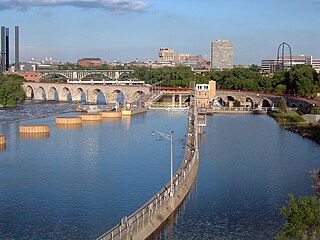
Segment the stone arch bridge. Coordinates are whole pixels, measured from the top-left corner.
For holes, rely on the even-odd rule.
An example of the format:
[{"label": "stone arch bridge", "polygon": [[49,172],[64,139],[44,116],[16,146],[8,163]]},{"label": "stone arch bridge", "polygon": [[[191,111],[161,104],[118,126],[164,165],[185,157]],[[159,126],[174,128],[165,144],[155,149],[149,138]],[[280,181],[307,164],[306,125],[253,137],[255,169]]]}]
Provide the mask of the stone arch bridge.
[{"label": "stone arch bridge", "polygon": [[97,99],[99,94],[102,93],[105,99],[106,103],[116,103],[119,93],[122,93],[126,102],[131,103],[136,101],[141,98],[141,96],[149,95],[150,91],[150,87],[145,86],[131,85],[114,85],[92,84],[78,84],[56,83],[49,83],[23,82],[23,88],[26,93],[28,99],[32,99],[40,101],[45,100],[52,101],[56,100],[61,101],[67,101],[80,102],[84,93],[87,103],[97,104]]},{"label": "stone arch bridge", "polygon": [[297,108],[301,110],[309,110],[316,104],[306,99],[288,96],[273,95],[269,94],[254,92],[247,91],[227,90],[216,90],[216,98],[220,104],[224,106],[228,105],[228,103],[238,101],[242,104],[246,106],[253,107],[253,106],[258,107],[277,107],[281,98],[285,98],[288,107]]}]

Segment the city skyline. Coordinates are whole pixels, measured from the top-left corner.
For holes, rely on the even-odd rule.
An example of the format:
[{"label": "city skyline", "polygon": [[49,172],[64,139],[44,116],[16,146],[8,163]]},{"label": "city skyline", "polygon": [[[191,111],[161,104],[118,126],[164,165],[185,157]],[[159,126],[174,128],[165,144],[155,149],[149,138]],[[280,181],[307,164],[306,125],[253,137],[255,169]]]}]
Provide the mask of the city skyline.
[{"label": "city skyline", "polygon": [[[310,55],[320,59],[320,49],[318,45],[320,34],[315,27],[319,25],[320,21],[317,17],[320,9],[320,1],[285,0],[280,2],[274,0],[257,2],[250,0],[211,1],[207,0],[197,1],[182,1],[128,0],[93,0],[73,1],[59,0],[52,2],[42,0],[18,1],[0,0],[1,24],[13,29],[16,24],[20,26],[21,61],[28,60],[34,57],[39,60],[49,56],[62,61],[76,62],[77,59],[85,57],[98,57],[104,60],[113,61],[118,59],[122,61],[131,61],[137,58],[141,60],[157,60],[159,48],[168,47],[192,55],[201,55],[210,60],[210,43],[217,39],[227,39],[234,43],[234,64],[260,64],[261,59],[275,58],[277,48],[281,42],[286,41],[291,45],[294,55]],[[11,34],[10,52],[14,53],[14,45]],[[10,55],[10,62],[14,63],[14,57]]]}]

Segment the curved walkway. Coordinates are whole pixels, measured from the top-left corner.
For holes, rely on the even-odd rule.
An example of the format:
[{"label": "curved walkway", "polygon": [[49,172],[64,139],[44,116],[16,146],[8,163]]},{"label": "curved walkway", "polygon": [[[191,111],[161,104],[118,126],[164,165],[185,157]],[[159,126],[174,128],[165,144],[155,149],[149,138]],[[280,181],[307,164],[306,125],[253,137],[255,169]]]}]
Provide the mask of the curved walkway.
[{"label": "curved walkway", "polygon": [[130,216],[122,218],[120,223],[98,238],[100,240],[140,240],[145,239],[158,229],[180,205],[186,197],[190,190],[197,176],[199,164],[197,144],[196,110],[193,103],[190,107],[188,119],[188,130],[185,154],[184,159],[180,167],[174,176],[173,183],[173,196],[170,196],[171,189],[170,188],[170,182],[145,204]]}]

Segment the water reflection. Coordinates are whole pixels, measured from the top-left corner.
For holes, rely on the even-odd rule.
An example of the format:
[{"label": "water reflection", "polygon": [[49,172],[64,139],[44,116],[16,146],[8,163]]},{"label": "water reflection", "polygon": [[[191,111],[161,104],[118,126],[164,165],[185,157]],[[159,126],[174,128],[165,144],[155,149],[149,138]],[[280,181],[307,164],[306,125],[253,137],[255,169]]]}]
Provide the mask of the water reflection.
[{"label": "water reflection", "polygon": [[61,124],[57,123],[56,126],[57,128],[64,129],[77,129],[82,127],[82,123],[76,124]]},{"label": "water reflection", "polygon": [[0,144],[0,151],[4,151],[6,148],[6,144]]},{"label": "water reflection", "polygon": [[50,136],[50,132],[38,133],[28,133],[20,132],[19,135],[20,138],[25,139],[42,139],[49,138]]},{"label": "water reflection", "polygon": [[87,120],[89,121],[85,120],[82,120],[83,125],[98,125],[102,123],[102,120]]}]

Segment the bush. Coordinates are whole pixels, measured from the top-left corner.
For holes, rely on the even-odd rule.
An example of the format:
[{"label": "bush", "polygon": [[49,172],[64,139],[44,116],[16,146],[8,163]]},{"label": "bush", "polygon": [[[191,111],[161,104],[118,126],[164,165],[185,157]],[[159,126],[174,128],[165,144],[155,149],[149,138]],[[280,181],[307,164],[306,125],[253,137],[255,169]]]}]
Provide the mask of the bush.
[{"label": "bush", "polygon": [[286,221],[282,228],[283,232],[277,235],[277,239],[284,240],[290,239],[313,240],[320,239],[320,200],[314,196],[306,196],[300,197],[296,199],[293,194],[289,194],[289,206],[281,208],[281,213],[286,219]]}]

